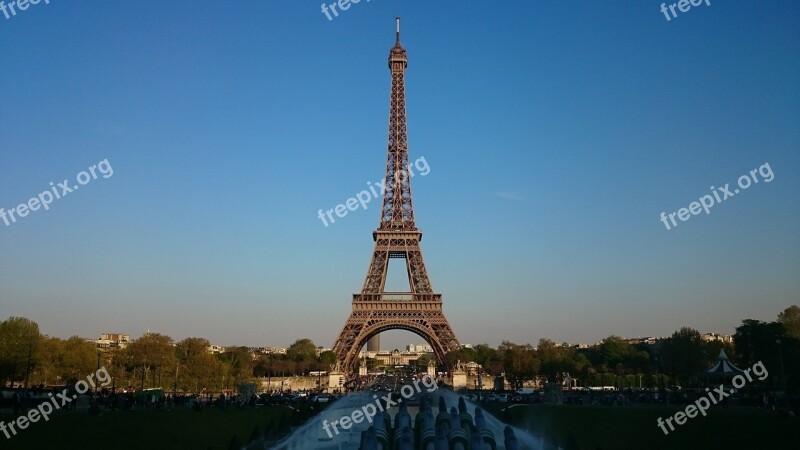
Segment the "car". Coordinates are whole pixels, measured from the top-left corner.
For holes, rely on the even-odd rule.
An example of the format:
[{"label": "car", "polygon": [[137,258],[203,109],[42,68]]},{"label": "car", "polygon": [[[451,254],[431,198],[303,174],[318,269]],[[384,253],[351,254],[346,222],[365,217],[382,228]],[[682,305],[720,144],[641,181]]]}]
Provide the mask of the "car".
[{"label": "car", "polygon": [[314,403],[327,403],[331,402],[335,399],[334,398],[328,394],[323,393],[315,396],[310,400]]},{"label": "car", "polygon": [[278,404],[290,405],[296,403],[300,398],[298,395],[289,393],[285,393],[280,395],[279,395],[277,400]]}]

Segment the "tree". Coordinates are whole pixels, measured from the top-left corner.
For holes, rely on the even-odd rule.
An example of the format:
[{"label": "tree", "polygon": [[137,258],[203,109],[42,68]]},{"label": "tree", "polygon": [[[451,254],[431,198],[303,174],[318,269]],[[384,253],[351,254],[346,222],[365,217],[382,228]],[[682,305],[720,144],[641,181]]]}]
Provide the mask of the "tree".
[{"label": "tree", "polygon": [[737,329],[734,335],[735,352],[737,361],[741,365],[751,365],[761,360],[768,367],[778,367],[779,363],[778,358],[778,349],[776,341],[784,337],[785,331],[783,324],[776,322],[764,322],[752,319],[745,319]]},{"label": "tree", "polygon": [[525,381],[533,379],[538,372],[541,364],[530,344],[518,345],[508,341],[503,341],[497,350],[504,356],[504,367],[506,376],[515,387],[520,388]]},{"label": "tree", "polygon": [[431,357],[427,354],[423,354],[417,358],[414,363],[418,372],[426,372],[429,361],[431,361]]},{"label": "tree", "polygon": [[630,358],[632,351],[631,346],[620,337],[612,335],[605,339],[598,347],[598,351],[601,358],[602,364],[610,368],[616,367],[619,364],[625,364]]},{"label": "tree", "polygon": [[0,323],[0,386],[5,385],[6,380],[22,380],[28,372],[28,363],[34,364],[38,355],[40,340],[40,334],[38,324],[24,317],[12,317]]},{"label": "tree", "polygon": [[482,366],[485,373],[491,375],[500,375],[503,371],[503,357],[497,349],[495,349],[484,343],[485,344],[480,344],[474,347],[475,353],[475,361]]},{"label": "tree", "polygon": [[673,376],[676,383],[682,380],[690,383],[698,377],[716,355],[711,355],[707,352],[705,344],[698,331],[688,327],[682,327],[663,343],[661,351],[664,369]]},{"label": "tree", "polygon": [[156,375],[159,370],[174,368],[176,361],[175,350],[172,345],[173,341],[171,337],[157,333],[147,333],[130,343],[120,354],[121,360],[125,362],[126,366],[129,370],[134,372],[138,370],[143,384],[147,383],[146,376],[150,376],[150,383],[153,387],[157,384],[156,379]]},{"label": "tree", "polygon": [[385,367],[383,362],[382,361],[375,358],[371,358],[367,357],[365,361],[365,364],[369,371],[370,370],[376,371],[377,370]]},{"label": "tree", "polygon": [[176,344],[175,351],[179,364],[177,377],[172,378],[177,378],[178,387],[183,390],[190,391],[201,391],[205,389],[213,389],[222,378],[223,374],[222,363],[213,355],[209,351],[210,344],[208,340],[201,338],[191,337],[183,340]]},{"label": "tree", "polygon": [[61,375],[61,359],[63,352],[63,340],[57,337],[41,336],[39,346],[39,356],[37,359],[37,368],[34,379],[33,384],[59,384]]},{"label": "tree", "polygon": [[195,337],[190,337],[184,339],[176,344],[175,349],[177,358],[183,363],[198,359],[210,354],[209,350],[210,344],[207,339]]},{"label": "tree", "polygon": [[577,353],[575,349],[565,342],[558,346],[552,341],[545,339],[541,339],[538,345],[536,354],[541,362],[541,367],[539,372],[547,377],[549,381],[561,381],[567,372],[574,378],[581,374],[585,373],[592,364],[585,355]]},{"label": "tree", "polygon": [[75,381],[86,378],[88,374],[95,372],[97,363],[97,351],[95,345],[78,336],[73,336],[61,343],[61,355],[59,359],[59,364],[56,370],[58,375],[64,380],[68,380]]},{"label": "tree", "polygon": [[320,362],[323,368],[322,370],[327,370],[331,364],[335,364],[337,360],[337,356],[335,352],[329,350],[321,353],[319,359]]},{"label": "tree", "polygon": [[792,305],[778,315],[778,320],[784,327],[786,336],[796,339],[800,339],[800,306]]},{"label": "tree", "polygon": [[317,360],[317,348],[313,342],[309,339],[305,338],[296,340],[287,350],[286,355],[287,359],[297,362],[309,362]]},{"label": "tree", "polygon": [[[800,340],[787,335],[787,331],[783,322],[764,322],[752,319],[748,319],[743,321],[741,326],[737,327],[734,339],[736,353],[740,367],[752,365],[760,361],[769,369],[768,383],[773,387],[780,378],[780,359],[783,360],[787,384],[795,386],[800,384],[800,357]],[[788,314],[783,314],[780,318],[788,319],[792,314],[791,310]]]},{"label": "tree", "polygon": [[548,339],[540,339],[536,353],[540,362],[540,366],[538,372],[547,377],[549,381],[555,381],[558,373],[562,371],[563,367],[563,359],[561,350],[554,342]]},{"label": "tree", "polygon": [[475,357],[476,355],[474,350],[470,348],[460,348],[460,349],[451,351],[445,354],[444,361],[444,365],[446,370],[452,370],[456,366],[459,361],[462,363],[466,363],[471,361],[475,361]]},{"label": "tree", "polygon": [[237,385],[242,382],[248,381],[253,377],[255,364],[253,360],[252,354],[247,347],[236,347],[230,348],[225,352],[219,355],[220,360],[227,369],[227,373],[231,376],[231,385]]}]

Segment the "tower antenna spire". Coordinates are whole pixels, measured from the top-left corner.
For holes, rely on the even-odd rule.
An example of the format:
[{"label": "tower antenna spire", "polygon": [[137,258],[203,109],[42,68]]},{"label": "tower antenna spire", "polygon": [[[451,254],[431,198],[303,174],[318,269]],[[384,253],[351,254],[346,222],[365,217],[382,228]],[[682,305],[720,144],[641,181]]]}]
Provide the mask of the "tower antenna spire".
[{"label": "tower antenna spire", "polygon": [[400,16],[396,17],[396,44],[399,45],[400,43]]}]

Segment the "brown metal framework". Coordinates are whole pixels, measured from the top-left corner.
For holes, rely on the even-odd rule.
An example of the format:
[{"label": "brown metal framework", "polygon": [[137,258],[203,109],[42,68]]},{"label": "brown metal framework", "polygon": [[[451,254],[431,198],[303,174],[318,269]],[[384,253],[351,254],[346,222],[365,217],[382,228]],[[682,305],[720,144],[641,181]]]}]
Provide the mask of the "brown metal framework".
[{"label": "brown metal framework", "polygon": [[[351,371],[358,357],[358,353],[367,341],[384,331],[395,329],[407,330],[419,335],[431,345],[438,360],[442,364],[445,353],[460,348],[458,340],[443,313],[441,294],[434,294],[425,266],[420,246],[422,234],[416,227],[414,219],[409,171],[404,83],[404,75],[407,64],[406,50],[400,44],[399,18],[397,18],[396,44],[391,48],[388,61],[391,74],[391,88],[385,189],[378,228],[373,233],[375,247],[361,292],[353,296],[352,311],[333,347],[344,370]],[[384,292],[389,258],[405,258],[410,292]]]}]

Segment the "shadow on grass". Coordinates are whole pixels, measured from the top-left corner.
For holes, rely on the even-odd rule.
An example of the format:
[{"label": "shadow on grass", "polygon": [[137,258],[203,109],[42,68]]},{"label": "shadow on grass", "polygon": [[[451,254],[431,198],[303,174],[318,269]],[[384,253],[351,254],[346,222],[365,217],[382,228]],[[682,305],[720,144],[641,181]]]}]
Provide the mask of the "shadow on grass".
[{"label": "shadow on grass", "polygon": [[706,417],[699,416],[689,420],[666,435],[657,424],[658,417],[665,419],[683,408],[673,407],[629,406],[625,407],[595,406],[519,405],[503,411],[504,407],[492,405],[489,409],[504,421],[530,431],[544,438],[547,449],[561,447],[565,450],[683,450],[691,449],[718,450],[748,449],[795,450],[799,448],[797,433],[800,423],[797,418],[755,409],[730,409],[714,408],[709,410]]},{"label": "shadow on grass", "polygon": [[[281,427],[288,428],[286,421],[292,409],[280,406],[254,408],[221,410],[212,408],[201,411],[179,408],[168,411],[103,411],[101,415],[91,416],[85,411],[58,412],[52,415],[47,422],[41,421],[29,424],[26,429],[18,431],[8,439],[0,432],[0,450],[70,449],[93,450],[228,450],[234,438],[239,442],[249,442],[258,427],[264,427],[269,438],[282,432]],[[7,424],[16,417],[4,414],[0,419]]]}]

